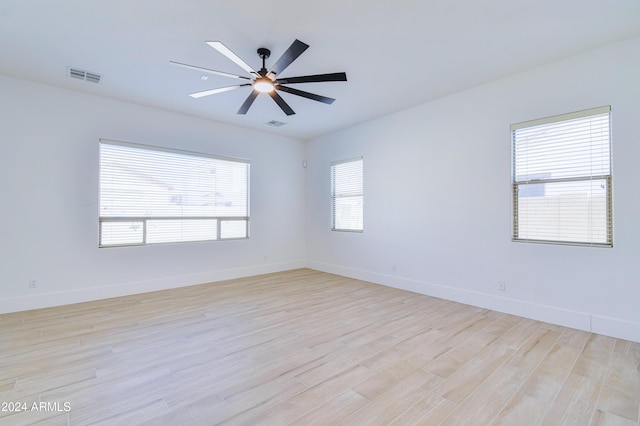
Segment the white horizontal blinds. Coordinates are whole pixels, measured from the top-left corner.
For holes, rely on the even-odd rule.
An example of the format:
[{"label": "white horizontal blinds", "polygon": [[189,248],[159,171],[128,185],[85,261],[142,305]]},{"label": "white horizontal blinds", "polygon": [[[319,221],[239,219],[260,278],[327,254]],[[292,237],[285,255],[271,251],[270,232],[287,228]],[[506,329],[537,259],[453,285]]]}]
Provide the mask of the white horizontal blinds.
[{"label": "white horizontal blinds", "polygon": [[145,223],[142,221],[109,221],[105,222],[101,220],[100,223],[100,246],[112,246],[138,244],[144,244],[144,235]]},{"label": "white horizontal blinds", "polygon": [[514,203],[514,240],[522,240],[591,245],[612,246],[610,136],[610,107],[604,107],[512,126],[513,179]]},{"label": "white horizontal blinds", "polygon": [[[249,163],[245,161],[222,158],[200,154],[102,140],[100,144],[100,246],[210,240],[225,238],[247,238],[249,210],[248,196],[249,174]],[[221,223],[223,219],[236,225],[235,232],[221,232]]]},{"label": "white horizontal blinds", "polygon": [[331,182],[332,204],[332,229],[346,231],[363,231],[363,160],[360,156],[360,158],[331,163]]},{"label": "white horizontal blinds", "polygon": [[157,220],[151,219],[147,220],[146,239],[146,244],[160,243],[211,240],[217,239],[217,219],[189,219],[167,219]]}]

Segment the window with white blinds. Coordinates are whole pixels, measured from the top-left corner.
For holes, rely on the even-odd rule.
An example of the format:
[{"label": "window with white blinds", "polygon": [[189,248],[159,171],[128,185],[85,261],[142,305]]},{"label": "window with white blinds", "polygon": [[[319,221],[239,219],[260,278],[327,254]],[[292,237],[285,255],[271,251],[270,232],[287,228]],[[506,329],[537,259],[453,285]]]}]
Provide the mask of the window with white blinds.
[{"label": "window with white blinds", "polygon": [[612,191],[610,125],[610,106],[511,125],[512,149],[513,226],[513,241],[522,241],[612,247]]},{"label": "window with white blinds", "polygon": [[359,158],[335,162],[331,163],[332,230],[337,231],[346,231],[363,232],[363,160],[360,156]]},{"label": "window with white blinds", "polygon": [[232,159],[209,155],[113,141],[101,140],[99,146],[100,157],[99,196],[99,246],[103,247],[178,242],[248,238],[249,216],[249,161]]}]

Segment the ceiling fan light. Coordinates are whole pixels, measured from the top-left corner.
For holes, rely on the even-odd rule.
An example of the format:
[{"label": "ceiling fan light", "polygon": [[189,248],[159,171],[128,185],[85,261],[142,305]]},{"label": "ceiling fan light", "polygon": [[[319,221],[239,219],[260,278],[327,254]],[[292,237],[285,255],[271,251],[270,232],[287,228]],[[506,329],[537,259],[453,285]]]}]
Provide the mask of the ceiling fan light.
[{"label": "ceiling fan light", "polygon": [[257,79],[254,83],[254,89],[262,93],[268,93],[274,91],[275,89],[273,82],[270,79],[262,77],[264,78]]}]

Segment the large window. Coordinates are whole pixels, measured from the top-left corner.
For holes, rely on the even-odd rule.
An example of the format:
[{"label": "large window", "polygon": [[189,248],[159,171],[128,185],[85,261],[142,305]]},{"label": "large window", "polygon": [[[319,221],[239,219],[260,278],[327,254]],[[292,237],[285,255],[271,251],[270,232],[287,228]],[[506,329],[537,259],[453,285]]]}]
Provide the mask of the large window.
[{"label": "large window", "polygon": [[249,214],[249,161],[112,141],[100,140],[99,243],[100,247],[176,242],[248,238]]},{"label": "large window", "polygon": [[332,230],[339,231],[348,231],[363,232],[363,160],[360,156],[359,158],[335,162],[331,163],[332,224]]},{"label": "large window", "polygon": [[612,185],[610,156],[610,106],[511,125],[512,145],[513,230],[513,241],[545,242],[612,247]]}]

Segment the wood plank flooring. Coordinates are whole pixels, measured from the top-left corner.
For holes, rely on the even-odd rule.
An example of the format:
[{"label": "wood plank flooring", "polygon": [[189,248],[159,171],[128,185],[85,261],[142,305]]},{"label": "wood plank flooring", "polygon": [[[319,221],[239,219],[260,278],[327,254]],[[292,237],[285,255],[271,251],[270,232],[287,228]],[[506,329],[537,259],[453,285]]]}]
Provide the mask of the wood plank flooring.
[{"label": "wood plank flooring", "polygon": [[350,425],[638,425],[640,408],[640,344],[584,332],[310,270],[304,269],[165,291],[0,316],[0,425]]}]

